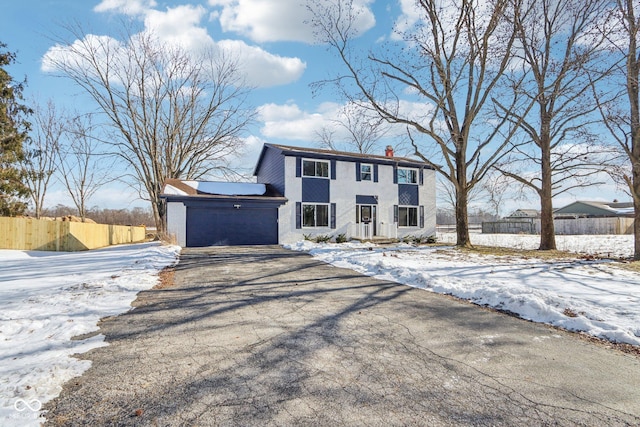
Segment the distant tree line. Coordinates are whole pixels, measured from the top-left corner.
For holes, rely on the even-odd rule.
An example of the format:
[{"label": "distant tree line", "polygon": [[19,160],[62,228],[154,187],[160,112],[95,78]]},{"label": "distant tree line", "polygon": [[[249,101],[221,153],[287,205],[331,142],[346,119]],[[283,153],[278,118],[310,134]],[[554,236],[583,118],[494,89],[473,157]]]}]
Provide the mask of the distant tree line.
[{"label": "distant tree line", "polygon": [[[116,209],[100,208],[96,206],[86,210],[86,217],[100,224],[127,225],[144,225],[148,227],[154,227],[155,223],[153,214],[150,209],[146,209],[141,207],[136,207],[129,209]],[[77,215],[77,208],[59,204],[53,207],[49,207],[41,209],[41,216],[44,217],[56,218]],[[26,212],[33,215],[33,212]]]},{"label": "distant tree line", "polygon": [[[486,221],[495,221],[501,219],[494,214],[483,209],[479,208],[469,210],[469,224],[480,224]],[[439,208],[436,211],[436,225],[456,225],[455,209]]]}]

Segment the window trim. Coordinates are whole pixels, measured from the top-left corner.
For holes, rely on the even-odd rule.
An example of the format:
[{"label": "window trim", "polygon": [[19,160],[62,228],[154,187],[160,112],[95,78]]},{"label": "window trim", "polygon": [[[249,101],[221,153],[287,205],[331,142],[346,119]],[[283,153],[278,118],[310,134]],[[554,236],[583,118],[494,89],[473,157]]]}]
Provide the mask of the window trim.
[{"label": "window trim", "polygon": [[[418,227],[419,223],[419,207],[410,205],[398,205],[398,227]],[[402,225],[401,222],[402,215],[400,211],[405,210],[407,211],[406,217],[407,221],[407,225]],[[415,215],[414,217],[415,221],[415,225],[411,224],[409,210],[415,210]]]},{"label": "window trim", "polygon": [[[368,181],[372,182],[374,181],[373,177],[374,173],[374,168],[373,164],[369,163],[360,163],[360,180],[363,181]],[[368,173],[363,170],[364,166],[369,168]],[[368,174],[368,180],[366,177],[365,179],[365,174]]]},{"label": "window trim", "polygon": [[[306,203],[302,202],[301,205],[301,228],[329,228],[331,225],[331,210],[330,203]],[[305,207],[312,206],[314,211],[314,225],[305,225]],[[326,207],[326,213],[327,225],[318,225],[318,211],[317,206],[322,206]]]},{"label": "window trim", "polygon": [[[301,177],[310,177],[326,179],[330,179],[332,175],[331,174],[331,163],[329,160],[309,159],[304,159],[304,157],[301,161]],[[314,163],[314,175],[309,175],[305,173],[305,162],[310,162]],[[327,176],[318,175],[318,169],[317,165],[320,163],[327,165]]]},{"label": "window trim", "polygon": [[[399,167],[398,167],[396,171],[396,182],[399,184],[418,185],[419,182],[418,175],[419,174],[418,169],[413,168]],[[411,172],[415,181],[411,182],[407,181],[404,181],[400,179],[400,172],[403,171]]]}]

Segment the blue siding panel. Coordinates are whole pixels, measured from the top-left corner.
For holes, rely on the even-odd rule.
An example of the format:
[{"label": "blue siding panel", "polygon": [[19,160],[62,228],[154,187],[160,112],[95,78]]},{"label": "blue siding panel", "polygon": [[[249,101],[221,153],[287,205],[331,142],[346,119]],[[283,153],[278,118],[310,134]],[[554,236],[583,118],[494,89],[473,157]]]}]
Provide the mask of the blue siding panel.
[{"label": "blue siding panel", "polygon": [[266,184],[271,184],[276,191],[283,195],[285,194],[285,185],[284,156],[275,149],[267,147],[266,151],[265,151],[258,171],[256,171],[257,183]]},{"label": "blue siding panel", "polygon": [[398,184],[398,201],[399,205],[418,206],[419,202],[418,196],[419,190],[418,186],[411,184]]},{"label": "blue siding panel", "polygon": [[330,180],[321,178],[314,178],[306,177],[302,179],[302,202],[330,203]]},{"label": "blue siding panel", "polygon": [[378,201],[376,197],[375,196],[367,195],[356,195],[356,204],[369,205],[377,205]]}]

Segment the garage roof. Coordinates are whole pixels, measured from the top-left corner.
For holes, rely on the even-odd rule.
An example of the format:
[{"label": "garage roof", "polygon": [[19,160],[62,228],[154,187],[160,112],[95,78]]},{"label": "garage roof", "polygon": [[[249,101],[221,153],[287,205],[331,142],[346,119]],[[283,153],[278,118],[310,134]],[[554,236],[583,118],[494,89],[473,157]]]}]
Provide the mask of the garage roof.
[{"label": "garage roof", "polygon": [[180,196],[212,198],[235,198],[240,197],[245,198],[268,199],[285,199],[282,195],[278,193],[268,184],[232,182],[198,181],[192,180],[166,179],[163,191],[163,196]]}]

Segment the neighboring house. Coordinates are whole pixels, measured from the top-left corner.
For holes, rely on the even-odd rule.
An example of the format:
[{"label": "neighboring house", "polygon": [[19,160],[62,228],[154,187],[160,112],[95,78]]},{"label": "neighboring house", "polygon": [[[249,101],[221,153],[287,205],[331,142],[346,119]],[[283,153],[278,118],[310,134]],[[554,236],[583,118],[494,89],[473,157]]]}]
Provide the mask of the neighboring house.
[{"label": "neighboring house", "polygon": [[554,210],[554,218],[558,219],[563,218],[602,218],[625,217],[633,217],[634,210],[632,202],[618,202],[576,201],[564,207]]},{"label": "neighboring house", "polygon": [[[554,211],[554,221],[555,235],[631,234],[633,230],[633,202],[610,202],[576,201]],[[500,221],[488,222],[483,222],[482,228],[483,233],[540,234],[540,220],[538,211],[520,209]]]},{"label": "neighboring house", "polygon": [[540,216],[539,211],[532,209],[517,209],[508,216],[496,221],[482,221],[482,233],[489,234],[532,234],[536,233],[536,223],[539,223]]},{"label": "neighboring house", "polygon": [[[384,156],[371,155],[269,144],[265,143],[254,171],[258,184],[249,184],[265,189],[264,193],[240,196],[232,190],[223,195],[199,187],[200,194],[188,194],[167,194],[173,189],[166,187],[163,197],[167,203],[167,230],[178,237],[178,244],[185,246],[201,246],[217,244],[285,244],[301,240],[306,236],[328,235],[335,236],[342,234],[349,238],[373,239],[378,238],[398,238],[410,235],[435,235],[435,171],[423,162],[394,156],[392,149],[388,148]],[[241,227],[247,233],[240,238],[234,235]],[[243,215],[243,206],[247,203],[252,212]],[[251,232],[262,233],[263,239],[252,238]],[[235,211],[231,207],[234,203],[240,205]],[[202,209],[197,213],[189,213],[195,209]],[[268,214],[268,219],[257,218]],[[192,183],[191,187],[205,184]]]},{"label": "neighboring house", "polygon": [[503,220],[508,221],[520,221],[525,220],[532,221],[535,219],[540,217],[540,212],[534,209],[518,209],[513,212],[508,216],[503,218]]}]

